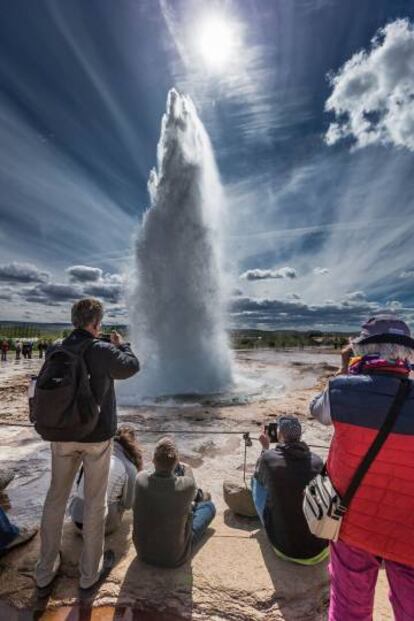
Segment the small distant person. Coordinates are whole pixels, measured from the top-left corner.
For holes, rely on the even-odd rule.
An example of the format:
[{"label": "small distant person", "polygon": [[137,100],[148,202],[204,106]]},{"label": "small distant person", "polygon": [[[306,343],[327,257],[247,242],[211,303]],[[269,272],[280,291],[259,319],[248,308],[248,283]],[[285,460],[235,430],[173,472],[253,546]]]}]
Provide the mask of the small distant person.
[{"label": "small distant person", "polygon": [[15,360],[18,361],[21,359],[22,349],[22,344],[20,340],[17,340],[15,343]]},{"label": "small distant person", "polygon": [[322,459],[310,450],[307,444],[301,440],[302,430],[299,418],[288,415],[278,418],[277,441],[274,448],[270,448],[270,437],[264,430],[259,439],[263,450],[257,462],[252,482],[252,493],[257,512],[262,522],[270,542],[277,556],[285,560],[304,565],[314,565],[326,559],[329,553],[328,542],[318,538],[311,534],[302,511],[303,493],[306,486],[323,468]]},{"label": "small distant person", "polygon": [[31,341],[30,340],[27,344],[27,355],[28,359],[32,359],[33,346],[33,342]]},{"label": "small distant person", "polygon": [[[171,438],[165,437],[158,442],[153,455],[154,473],[143,471],[137,474],[134,507],[134,519],[133,540],[139,559],[148,564],[161,567],[177,567],[186,562],[203,537],[216,512],[214,504],[209,500],[204,500],[205,495],[197,494],[196,484],[190,466],[180,463],[177,447]],[[194,501],[197,496],[202,499],[198,502]]]},{"label": "small distant person", "polygon": [[12,524],[8,518],[4,510],[0,506],[0,555],[2,555],[14,548],[27,542],[35,536],[38,530],[37,528],[32,528],[18,527]]},{"label": "small distant person", "polygon": [[[90,387],[100,412],[96,427],[81,442],[61,441],[51,443],[52,459],[51,483],[44,505],[40,533],[41,541],[40,558],[35,569],[35,580],[39,595],[44,597],[49,594],[61,563],[60,552],[62,529],[67,502],[79,467],[83,465],[84,487],[83,537],[83,548],[80,560],[80,589],[83,596],[91,594],[113,567],[115,560],[112,550],[104,553],[104,539],[107,504],[106,494],[112,453],[112,440],[117,430],[117,418],[114,380],[128,379],[139,371],[139,362],[129,346],[115,330],[111,334],[111,343],[99,339],[104,311],[102,303],[96,299],[85,298],[72,305],[71,317],[74,329],[61,345],[75,352],[81,352],[89,374]],[[52,346],[47,353],[45,365],[54,350]]]},{"label": "small distant person", "polygon": [[41,340],[39,340],[38,345],[38,355],[39,359],[43,359],[44,350],[43,343]]},{"label": "small distant person", "polygon": [[329,452],[327,470],[332,483],[339,494],[343,495],[358,467],[384,422],[403,380],[409,382],[409,391],[391,431],[362,481],[343,519],[338,541],[330,544],[330,563],[331,587],[329,621],[372,620],[375,589],[379,570],[384,565],[390,587],[390,598],[396,621],[410,621],[414,616],[414,382],[408,379],[414,357],[414,342],[407,324],[393,315],[385,314],[370,318],[362,327],[361,334],[342,350],[341,369],[325,390],[314,398],[310,405],[311,415],[324,425],[333,425],[335,430]]},{"label": "small distant person", "polygon": [[6,362],[7,360],[7,356],[9,348],[9,344],[7,340],[5,339],[4,339],[1,344],[1,360],[2,362]]},{"label": "small distant person", "polygon": [[[118,529],[121,524],[124,511],[132,509],[135,495],[135,483],[137,474],[142,470],[143,464],[142,450],[138,443],[134,429],[127,425],[121,425],[115,435],[111,459],[107,492],[108,512],[106,519],[105,534],[109,534]],[[79,530],[83,530],[85,495],[84,482],[84,473],[82,469],[77,482],[76,492],[70,504],[70,517]]]}]

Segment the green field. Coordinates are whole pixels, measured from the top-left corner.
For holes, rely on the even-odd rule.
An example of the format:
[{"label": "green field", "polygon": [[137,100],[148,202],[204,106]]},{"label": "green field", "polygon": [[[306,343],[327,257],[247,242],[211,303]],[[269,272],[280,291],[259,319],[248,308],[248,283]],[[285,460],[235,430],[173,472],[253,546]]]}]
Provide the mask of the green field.
[{"label": "green field", "polygon": [[[274,331],[252,330],[229,330],[229,338],[233,349],[273,348],[277,349],[315,347],[325,347],[340,349],[348,342],[349,333],[341,333],[314,331],[304,331],[284,330]],[[72,329],[70,324],[57,324],[10,322],[0,322],[0,340],[8,339],[12,348],[15,339],[27,339],[35,341],[40,340],[52,341],[67,336]],[[127,331],[126,325],[105,325],[103,331],[108,332],[112,329],[118,330],[121,334],[125,335]]]}]

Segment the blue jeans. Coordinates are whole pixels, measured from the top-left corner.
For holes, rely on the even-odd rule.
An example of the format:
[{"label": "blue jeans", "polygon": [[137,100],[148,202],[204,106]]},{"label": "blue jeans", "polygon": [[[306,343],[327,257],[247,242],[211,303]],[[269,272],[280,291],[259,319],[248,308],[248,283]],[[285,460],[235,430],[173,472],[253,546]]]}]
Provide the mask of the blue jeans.
[{"label": "blue jeans", "polygon": [[211,522],[215,516],[216,512],[215,505],[210,501],[204,501],[196,504],[196,505],[193,511],[192,522],[192,548],[194,549],[198,544],[202,538]]},{"label": "blue jeans", "polygon": [[19,529],[10,522],[4,510],[0,506],[0,550],[6,548],[8,544],[12,542],[19,534]]},{"label": "blue jeans", "polygon": [[252,495],[256,511],[263,525],[264,525],[264,520],[263,515],[266,504],[268,493],[261,483],[253,476],[251,482]]}]

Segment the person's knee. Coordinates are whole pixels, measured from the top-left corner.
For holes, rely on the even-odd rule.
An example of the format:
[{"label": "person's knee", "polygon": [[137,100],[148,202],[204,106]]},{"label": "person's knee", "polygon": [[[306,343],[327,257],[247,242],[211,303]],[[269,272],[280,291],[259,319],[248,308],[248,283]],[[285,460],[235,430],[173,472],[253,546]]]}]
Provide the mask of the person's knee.
[{"label": "person's knee", "polygon": [[212,517],[212,520],[215,517],[216,513],[216,509],[215,504],[211,501],[207,501],[207,504],[211,513]]}]

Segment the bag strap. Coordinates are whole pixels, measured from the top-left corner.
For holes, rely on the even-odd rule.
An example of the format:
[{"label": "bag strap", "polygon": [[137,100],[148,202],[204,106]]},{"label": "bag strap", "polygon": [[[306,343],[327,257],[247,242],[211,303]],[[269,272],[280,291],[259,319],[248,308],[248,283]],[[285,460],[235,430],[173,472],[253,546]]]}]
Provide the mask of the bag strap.
[{"label": "bag strap", "polygon": [[379,431],[357,469],[350,483],[337,508],[337,513],[343,515],[348,508],[357,490],[375,458],[378,454],[388,436],[391,431],[411,388],[410,380],[406,379],[401,379],[399,388],[388,413]]}]

